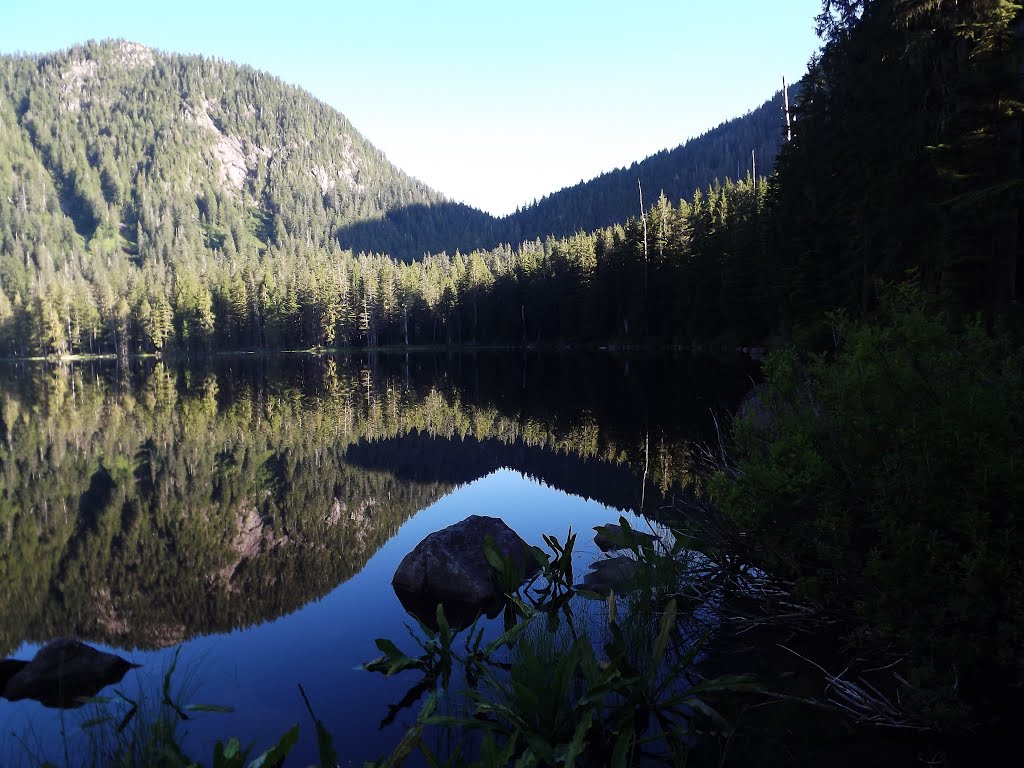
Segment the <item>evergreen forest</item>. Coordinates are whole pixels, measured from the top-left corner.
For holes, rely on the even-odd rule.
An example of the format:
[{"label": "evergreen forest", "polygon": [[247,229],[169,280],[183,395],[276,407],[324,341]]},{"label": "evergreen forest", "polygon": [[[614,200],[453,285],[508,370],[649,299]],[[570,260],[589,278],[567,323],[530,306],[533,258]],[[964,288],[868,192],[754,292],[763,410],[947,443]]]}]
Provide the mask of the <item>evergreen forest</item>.
[{"label": "evergreen forest", "polygon": [[[755,147],[766,172],[780,144],[781,97],[680,147],[546,198],[501,221],[448,200],[396,169],[339,114],[302,91],[256,71],[213,60],[164,54],[116,40],[43,56],[5,56],[0,109],[0,295],[0,353],[12,356],[329,347],[432,344],[628,341],[707,342],[716,337],[717,317],[700,318],[720,280],[688,258],[723,262],[728,246],[753,259],[767,186],[740,179]],[[642,254],[637,178],[651,194],[649,258]],[[725,281],[746,281],[737,260]],[[736,221],[727,245],[721,233]],[[647,305],[666,309],[648,318]]]},{"label": "evergreen forest", "polygon": [[[874,306],[878,280],[902,280],[913,269],[927,292],[963,318],[981,310],[989,320],[1010,315],[1019,293],[1015,84],[1008,58],[1009,11],[970,11],[996,22],[976,23],[941,5],[921,16],[829,6],[821,21],[827,44],[792,97],[790,141],[779,95],[762,107],[670,152],[557,193],[500,220],[448,200],[396,169],[339,114],[302,91],[254,70],[214,60],[163,54],[126,42],[95,43],[46,56],[4,56],[0,120],[0,351],[7,356],[354,347],[405,344],[653,343],[697,346],[765,344],[817,327],[827,310],[844,308],[863,314]],[[754,149],[762,174],[754,178],[749,158]],[[901,44],[901,58],[876,55]],[[780,146],[777,174],[766,175]]]}]

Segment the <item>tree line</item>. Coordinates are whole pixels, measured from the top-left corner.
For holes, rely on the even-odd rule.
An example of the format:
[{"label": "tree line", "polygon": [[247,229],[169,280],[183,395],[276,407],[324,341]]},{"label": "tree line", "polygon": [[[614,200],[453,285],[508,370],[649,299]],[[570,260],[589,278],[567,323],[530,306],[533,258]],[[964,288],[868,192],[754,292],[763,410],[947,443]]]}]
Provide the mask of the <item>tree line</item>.
[{"label": "tree line", "polygon": [[736,339],[756,339],[764,325],[763,310],[749,300],[758,295],[756,260],[761,251],[766,182],[728,182],[673,205],[663,194],[646,213],[647,239],[640,218],[594,232],[461,254],[433,254],[408,264],[380,254],[354,254],[335,245],[323,249],[284,237],[284,246],[260,254],[181,252],[174,260],[156,257],[139,266],[125,259],[96,264],[78,252],[59,260],[43,250],[30,260],[27,291],[0,298],[0,351],[13,356],[94,353],[129,354],[170,350],[335,348],[406,344],[593,342],[613,340],[625,342],[707,343],[719,338],[721,328],[734,328]]},{"label": "tree line", "polygon": [[[102,44],[43,58],[4,57],[6,98],[0,99],[0,345],[3,355],[375,346],[383,344],[590,343],[752,344],[818,333],[828,309],[870,312],[879,280],[904,280],[911,272],[942,307],[964,318],[981,311],[991,322],[1016,316],[1021,258],[1019,77],[1013,63],[1019,55],[1017,4],[1007,2],[898,4],[826,0],[819,22],[825,43],[793,101],[788,142],[781,113],[762,112],[755,122],[782,142],[777,174],[722,181],[674,199],[658,187],[643,190],[656,203],[621,224],[464,250],[439,248],[412,263],[379,250],[343,248],[346,232],[362,231],[406,249],[392,218],[398,210],[438,244],[456,239],[446,220],[480,245],[497,233],[393,169],[332,110],[258,72],[208,60],[141,53],[124,43]],[[222,155],[237,143],[239,176],[225,176],[233,161],[195,153],[193,144],[215,139]],[[619,179],[616,208],[625,206],[636,191],[634,179]],[[548,233],[565,229],[564,210],[545,219]]]}]

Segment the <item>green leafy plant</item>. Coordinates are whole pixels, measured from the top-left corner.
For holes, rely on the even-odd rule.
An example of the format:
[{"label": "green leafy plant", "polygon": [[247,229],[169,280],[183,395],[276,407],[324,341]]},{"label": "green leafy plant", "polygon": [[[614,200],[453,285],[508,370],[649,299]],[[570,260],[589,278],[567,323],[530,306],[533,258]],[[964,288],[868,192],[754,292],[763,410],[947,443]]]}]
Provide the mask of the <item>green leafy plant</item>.
[{"label": "green leafy plant", "polygon": [[[72,761],[70,751],[66,749],[65,764],[111,768],[148,768],[155,765],[164,768],[199,768],[203,763],[186,754],[181,745],[180,723],[191,720],[197,713],[231,713],[232,707],[206,703],[185,703],[188,675],[183,679],[179,667],[180,647],[172,656],[161,678],[158,699],[140,695],[131,697],[119,689],[115,689],[112,696],[98,696],[82,700],[82,704],[90,708],[89,715],[81,724],[87,738],[88,747]],[[284,733],[276,744],[251,759],[253,745],[243,747],[235,737],[215,744],[209,764],[216,768],[279,768],[297,741],[298,725]]]},{"label": "green leafy plant", "polygon": [[833,315],[835,350],[805,360],[789,349],[770,356],[762,396],[768,418],[759,424],[740,419],[732,432],[741,457],[735,468],[718,473],[713,495],[732,525],[756,546],[760,566],[793,584],[799,594],[820,602],[843,622],[849,642],[905,659],[912,682],[932,690],[930,702],[919,702],[957,728],[969,721],[951,712],[943,716],[940,690],[965,702],[994,685],[1020,685],[1024,680],[1019,660],[1024,649],[1024,588],[1018,562],[1023,546],[1019,499],[1024,498],[1024,353],[973,323],[951,331],[910,286],[889,286],[881,316],[872,322],[852,322],[841,314]]},{"label": "green leafy plant", "polygon": [[429,725],[483,732],[497,744],[512,745],[518,765],[632,765],[638,762],[676,764],[685,758],[697,719],[709,719],[718,727],[725,723],[704,697],[728,691],[753,690],[753,681],[743,676],[724,677],[711,681],[690,682],[699,643],[669,662],[668,651],[676,628],[677,610],[673,600],[664,611],[648,664],[634,665],[627,640],[615,621],[611,623],[611,639],[604,646],[604,658],[598,658],[589,637],[568,638],[567,645],[541,643],[526,633],[517,639],[513,661],[506,674],[497,674],[494,666],[485,667],[483,684],[466,692],[471,708],[469,717],[431,715],[424,720]]},{"label": "green leafy plant", "polygon": [[[438,606],[436,633],[420,623],[424,638],[409,629],[422,653],[408,656],[389,640],[376,641],[383,655],[364,667],[390,676],[409,670],[421,671],[420,692],[432,689],[415,724],[392,755],[379,765],[397,765],[416,748],[434,764],[441,764],[423,738],[424,728],[438,728],[465,735],[478,734],[463,758],[464,739],[447,756],[450,765],[515,765],[560,766],[650,763],[676,764],[685,759],[697,722],[710,721],[716,729],[724,722],[706,698],[729,691],[753,689],[752,680],[741,676],[701,680],[693,668],[702,641],[681,633],[676,599],[668,599],[662,610],[630,611],[620,618],[614,594],[608,598],[608,637],[599,655],[583,621],[572,611],[573,597],[586,596],[573,586],[572,559],[575,536],[570,532],[564,545],[551,536],[544,537],[552,556],[534,548],[540,572],[511,595],[514,623],[495,639],[484,643],[484,627],[475,624],[467,630],[463,651],[457,651],[442,606]],[[437,693],[450,687],[454,668],[462,669],[466,688],[460,692],[464,714],[438,714]],[[675,544],[664,554],[641,544],[626,523],[623,536],[636,543],[643,559],[672,558],[678,554]],[[498,574],[513,574],[512,565],[487,543],[488,559]],[[643,628],[631,627],[624,633],[619,623],[643,622],[654,641],[639,647],[630,639],[643,634]],[[649,600],[659,593],[646,591]]]},{"label": "green leafy plant", "polygon": [[[213,768],[278,768],[283,765],[286,758],[298,739],[299,727],[296,725],[286,732],[276,744],[251,761],[247,763],[248,757],[252,747],[242,748],[238,740],[232,737],[225,745],[218,741],[214,747],[213,758]],[[198,763],[187,762],[188,768],[198,768]]]}]

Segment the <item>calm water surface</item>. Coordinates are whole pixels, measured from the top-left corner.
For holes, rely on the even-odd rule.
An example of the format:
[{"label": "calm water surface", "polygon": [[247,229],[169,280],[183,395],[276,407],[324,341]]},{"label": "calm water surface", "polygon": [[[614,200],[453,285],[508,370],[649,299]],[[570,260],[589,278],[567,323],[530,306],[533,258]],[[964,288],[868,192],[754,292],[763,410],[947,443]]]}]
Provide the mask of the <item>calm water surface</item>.
[{"label": "calm water surface", "polygon": [[[297,687],[301,684],[334,738],[343,763],[358,765],[391,749],[416,714],[416,706],[381,724],[415,679],[411,672],[389,680],[357,668],[378,654],[372,639],[385,636],[411,646],[403,625],[411,622],[389,585],[397,564],[424,536],[475,513],[500,517],[530,543],[578,530],[577,574],[598,556],[591,527],[626,517],[642,528],[672,511],[690,481],[692,444],[714,438],[714,415],[733,409],[749,385],[746,370],[720,362],[687,356],[492,354],[434,355],[224,357],[192,365],[139,361],[126,368],[107,361],[66,366],[0,364],[0,656],[26,659],[52,637],[72,635],[141,665],[103,693],[157,698],[163,672],[178,653],[175,681],[183,701],[234,707],[231,714],[201,713],[182,725],[187,753],[208,760],[214,741],[234,735],[262,750],[295,722],[302,728],[294,763],[306,765],[315,759],[313,730]],[[51,709],[33,701],[0,700],[0,764],[17,764],[85,749],[83,722],[96,712]]]}]

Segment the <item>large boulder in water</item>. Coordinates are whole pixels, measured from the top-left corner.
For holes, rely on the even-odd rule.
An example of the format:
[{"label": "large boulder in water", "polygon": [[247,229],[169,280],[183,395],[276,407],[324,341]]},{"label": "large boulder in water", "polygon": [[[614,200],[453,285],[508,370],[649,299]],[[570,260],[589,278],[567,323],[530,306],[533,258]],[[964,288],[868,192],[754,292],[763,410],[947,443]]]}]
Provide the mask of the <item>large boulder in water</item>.
[{"label": "large boulder in water", "polygon": [[31,661],[26,663],[7,680],[2,692],[3,697],[13,701],[30,698],[52,707],[77,707],[80,698],[93,696],[104,687],[120,681],[128,670],[137,666],[118,656],[100,651],[71,638],[58,638],[43,646]]},{"label": "large boulder in water", "polygon": [[427,536],[402,560],[392,580],[392,585],[403,603],[452,604],[455,609],[470,607],[489,610],[504,600],[502,587],[485,556],[483,545],[486,537],[491,537],[498,552],[512,559],[525,579],[540,568],[531,553],[529,545],[499,518],[473,515],[460,522]]}]

